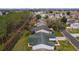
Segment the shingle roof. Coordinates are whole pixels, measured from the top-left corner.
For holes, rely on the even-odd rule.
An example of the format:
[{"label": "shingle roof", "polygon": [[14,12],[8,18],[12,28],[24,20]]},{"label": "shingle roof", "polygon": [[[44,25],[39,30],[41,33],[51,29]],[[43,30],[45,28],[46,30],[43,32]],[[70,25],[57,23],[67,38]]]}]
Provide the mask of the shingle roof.
[{"label": "shingle roof", "polygon": [[32,34],[34,35],[29,36],[28,41],[30,45],[34,45],[41,44],[45,44],[50,46],[54,46],[54,43],[52,41],[52,45],[49,41],[49,35],[45,33],[39,32],[41,33]]},{"label": "shingle roof", "polygon": [[37,31],[43,29],[49,31],[51,30],[47,27],[49,26],[41,25],[43,26],[36,27],[31,30],[33,31]]}]

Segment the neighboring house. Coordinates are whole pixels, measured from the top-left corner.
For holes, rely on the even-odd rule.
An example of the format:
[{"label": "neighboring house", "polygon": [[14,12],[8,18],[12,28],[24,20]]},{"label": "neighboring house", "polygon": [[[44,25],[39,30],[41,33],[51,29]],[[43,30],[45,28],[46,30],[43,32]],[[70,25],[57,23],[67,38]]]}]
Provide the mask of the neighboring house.
[{"label": "neighboring house", "polygon": [[44,21],[40,19],[41,20],[37,20],[39,21],[35,24],[37,27],[44,25],[46,25],[46,21],[45,23]]},{"label": "neighboring house", "polygon": [[39,33],[39,32],[48,33],[48,34],[52,32],[50,30],[47,26],[43,25],[42,26],[36,27],[31,30],[32,34]]},{"label": "neighboring house", "polygon": [[39,12],[34,12],[35,15],[42,14],[44,12],[42,11],[37,11]]},{"label": "neighboring house", "polygon": [[9,12],[7,11],[0,11],[0,16],[9,14]]},{"label": "neighboring house", "polygon": [[65,24],[70,25],[75,22],[74,19],[67,19],[67,23]]},{"label": "neighboring house", "polygon": [[79,23],[73,23],[69,26],[74,29],[79,29]]},{"label": "neighboring house", "polygon": [[36,27],[32,29],[33,32],[44,31],[48,31],[49,33],[50,30],[47,26],[43,25],[42,26]]},{"label": "neighboring house", "polygon": [[57,18],[60,18],[60,14],[55,14],[56,19]]},{"label": "neighboring house", "polygon": [[41,17],[43,18],[48,14],[41,14]]},{"label": "neighboring house", "polygon": [[70,14],[74,17],[72,18],[76,18],[79,17],[79,12],[77,11],[71,11]]},{"label": "neighboring house", "polygon": [[48,14],[49,19],[55,18],[55,15],[53,14]]},{"label": "neighboring house", "polygon": [[0,16],[4,15],[3,14],[0,10]]}]

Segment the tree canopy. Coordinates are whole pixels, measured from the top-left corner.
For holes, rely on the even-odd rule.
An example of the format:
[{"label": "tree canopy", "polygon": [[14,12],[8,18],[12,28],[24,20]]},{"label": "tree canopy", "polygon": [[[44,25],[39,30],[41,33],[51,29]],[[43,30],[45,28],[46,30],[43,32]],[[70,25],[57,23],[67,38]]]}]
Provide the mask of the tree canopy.
[{"label": "tree canopy", "polygon": [[[8,34],[17,30],[23,23],[23,22],[27,20],[27,21],[30,19],[28,19],[31,14],[31,12],[29,11],[19,11],[21,12],[12,11],[14,12],[6,15],[4,15],[0,16],[0,39],[2,39],[8,35]],[[30,22],[28,22],[28,23],[29,23]]]},{"label": "tree canopy", "polygon": [[41,19],[41,15],[39,14],[37,15],[36,16],[37,19]]}]

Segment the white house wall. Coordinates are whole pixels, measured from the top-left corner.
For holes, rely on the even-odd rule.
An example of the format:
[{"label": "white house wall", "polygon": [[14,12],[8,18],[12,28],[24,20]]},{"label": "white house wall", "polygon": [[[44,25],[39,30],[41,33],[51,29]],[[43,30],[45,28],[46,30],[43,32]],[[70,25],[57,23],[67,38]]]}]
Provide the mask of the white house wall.
[{"label": "white house wall", "polygon": [[42,48],[50,50],[54,50],[54,46],[50,46],[43,44],[39,44],[37,45],[32,47],[32,50],[42,49]]},{"label": "white house wall", "polygon": [[55,41],[57,39],[55,38],[49,38],[50,41]]},{"label": "white house wall", "polygon": [[36,32],[36,33],[43,32],[44,33],[48,33],[49,35],[50,32],[42,29],[37,31]]},{"label": "white house wall", "polygon": [[73,28],[78,28],[79,30],[79,23],[74,23],[69,26]]}]

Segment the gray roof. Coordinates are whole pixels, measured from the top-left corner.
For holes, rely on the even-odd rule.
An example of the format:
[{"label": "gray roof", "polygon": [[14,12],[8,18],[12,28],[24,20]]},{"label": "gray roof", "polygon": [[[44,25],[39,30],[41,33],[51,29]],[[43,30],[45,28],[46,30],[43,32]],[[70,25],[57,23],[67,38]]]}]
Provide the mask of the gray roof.
[{"label": "gray roof", "polygon": [[40,32],[41,33],[36,33],[34,34],[29,36],[28,40],[29,44],[33,46],[39,44],[45,44],[50,46],[54,46],[54,45],[53,41],[52,43],[49,42],[49,38],[50,36],[48,34]]},{"label": "gray roof", "polygon": [[38,27],[44,25],[46,25],[46,22],[41,19],[39,20],[38,21],[36,25]]},{"label": "gray roof", "polygon": [[47,27],[49,26],[41,25],[43,26],[36,27],[31,30],[33,31],[37,31],[43,29],[49,31],[51,30]]}]

